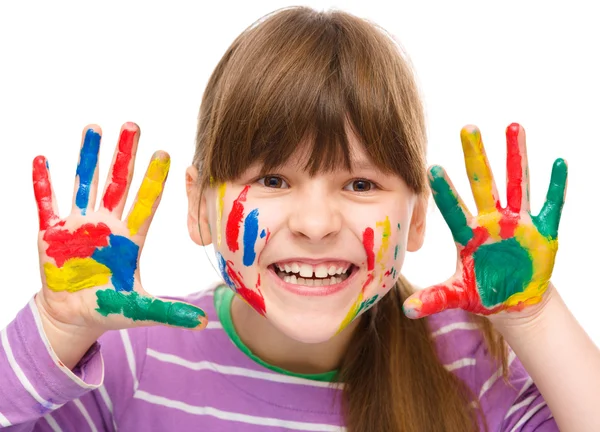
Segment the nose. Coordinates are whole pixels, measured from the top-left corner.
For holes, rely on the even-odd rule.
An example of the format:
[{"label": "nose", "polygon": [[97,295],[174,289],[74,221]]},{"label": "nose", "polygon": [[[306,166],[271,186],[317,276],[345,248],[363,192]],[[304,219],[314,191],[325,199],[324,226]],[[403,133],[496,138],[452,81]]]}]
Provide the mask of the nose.
[{"label": "nose", "polygon": [[296,197],[288,223],[289,228],[294,235],[304,237],[312,242],[316,242],[332,238],[340,231],[342,223],[342,216],[339,208],[339,204],[335,198],[324,192],[325,187],[321,188],[316,187],[306,191]]}]

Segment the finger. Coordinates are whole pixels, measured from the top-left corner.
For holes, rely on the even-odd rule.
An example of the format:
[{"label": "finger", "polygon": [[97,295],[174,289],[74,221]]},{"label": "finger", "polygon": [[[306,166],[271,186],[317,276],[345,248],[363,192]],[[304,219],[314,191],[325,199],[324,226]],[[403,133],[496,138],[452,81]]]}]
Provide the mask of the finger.
[{"label": "finger", "polygon": [[447,309],[459,308],[464,302],[462,298],[464,295],[464,290],[456,290],[452,285],[450,281],[445,282],[419,291],[413,294],[404,302],[403,307],[404,314],[411,319],[416,319],[421,318],[441,312]]},{"label": "finger", "polygon": [[122,315],[141,325],[160,324],[198,330],[205,328],[208,322],[206,315],[203,310],[191,304],[177,301],[168,301],[153,297],[141,295],[134,291],[127,293],[120,292],[110,289],[96,291],[98,312],[104,316],[115,314]]},{"label": "finger", "polygon": [[506,128],[507,152],[507,208],[513,212],[518,213],[521,211],[529,211],[530,207],[529,202],[529,180],[528,165],[525,130],[518,123],[513,123]]},{"label": "finger", "polygon": [[554,163],[551,175],[551,178],[545,202],[539,214],[532,219],[539,231],[542,235],[551,237],[553,239],[557,238],[558,229],[565,199],[568,171],[568,166],[565,160],[559,158]]},{"label": "finger", "polygon": [[495,183],[482,141],[480,132],[477,127],[469,125],[464,127],[461,131],[461,140],[463,148],[466,169],[477,208],[480,213],[490,212],[494,211],[500,207],[497,189]]},{"label": "finger", "polygon": [[435,202],[451,231],[455,241],[464,247],[473,236],[473,230],[468,226],[468,222],[472,217],[470,213],[462,201],[444,170],[441,166],[433,166],[429,172],[429,180]]},{"label": "finger", "polygon": [[98,179],[98,156],[101,137],[101,129],[96,124],[85,127],[82,136],[82,142],[79,160],[77,168],[74,201],[72,211],[74,213],[79,213],[84,216],[88,209],[93,209],[95,205]]},{"label": "finger", "polygon": [[140,134],[139,127],[135,124],[130,122],[123,125],[121,129],[119,140],[113,158],[102,200],[101,208],[104,208],[114,213],[117,218],[121,218],[134,171],[135,156],[137,149]]},{"label": "finger", "polygon": [[49,164],[44,156],[37,156],[33,161],[32,177],[35,197],[37,205],[38,211],[40,231],[45,230],[59,219],[58,210],[49,172]]},{"label": "finger", "polygon": [[131,235],[138,235],[145,236],[160,200],[169,169],[170,165],[170,156],[165,152],[156,152],[153,157],[149,165],[139,190],[132,208],[127,218],[127,225]]}]

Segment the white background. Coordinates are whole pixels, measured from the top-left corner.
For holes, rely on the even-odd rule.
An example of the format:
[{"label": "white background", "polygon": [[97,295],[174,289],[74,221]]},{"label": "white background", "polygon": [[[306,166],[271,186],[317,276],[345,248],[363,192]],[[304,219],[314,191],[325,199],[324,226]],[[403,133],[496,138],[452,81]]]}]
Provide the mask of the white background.
[{"label": "white background", "polygon": [[[0,328],[4,327],[40,287],[36,240],[38,223],[31,183],[31,160],[38,154],[46,155],[51,165],[54,184],[62,214],[70,208],[81,130],[88,123],[99,123],[104,131],[100,181],[104,181],[121,123],[131,120],[141,125],[142,133],[133,190],[137,189],[147,162],[154,151],[162,148],[172,155],[172,170],[141,261],[144,287],[155,295],[182,295],[201,289],[219,277],[206,258],[213,249],[202,250],[190,241],[187,234],[184,171],[193,155],[197,110],[206,81],[225,49],[240,32],[262,15],[292,3],[281,1],[227,2],[176,1],[162,2],[79,2],[2,2],[0,6],[0,298]],[[567,159],[570,167],[568,195],[560,231],[560,246],[553,279],[565,301],[596,343],[600,345],[600,285],[597,278],[600,217],[598,169],[600,78],[600,28],[593,3],[561,2],[502,2],[502,6],[488,2],[373,1],[303,2],[319,9],[337,7],[379,23],[399,39],[412,59],[426,105],[429,137],[429,163],[443,163],[467,203],[474,209],[463,164],[458,130],[468,122],[480,126],[499,188],[504,191],[505,165],[504,127],[516,120],[527,129],[531,179],[532,207],[536,212],[543,203],[552,163],[557,156]],[[402,271],[417,285],[424,286],[444,280],[455,270],[455,249],[449,232],[436,208],[431,205],[425,247],[408,258]]]}]

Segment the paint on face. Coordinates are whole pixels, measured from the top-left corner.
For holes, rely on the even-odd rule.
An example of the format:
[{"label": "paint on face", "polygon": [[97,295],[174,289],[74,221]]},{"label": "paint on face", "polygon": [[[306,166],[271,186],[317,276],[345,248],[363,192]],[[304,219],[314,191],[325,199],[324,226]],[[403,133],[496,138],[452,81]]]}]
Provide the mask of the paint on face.
[{"label": "paint on face", "polygon": [[127,220],[127,225],[131,235],[135,235],[150,216],[153,208],[163,189],[170,167],[170,158],[164,158],[159,156],[154,158],[150,164],[141,185],[133,208]]},{"label": "paint on face", "polygon": [[197,328],[201,323],[201,318],[205,318],[205,313],[200,309],[193,305],[179,302],[165,301],[155,298],[145,296],[141,296],[135,291],[126,294],[109,289],[96,291],[98,309],[96,309],[101,315],[106,316],[113,314],[119,314],[136,321],[150,321],[185,328]]},{"label": "paint on face", "polygon": [[220,247],[222,236],[221,230],[222,218],[224,203],[224,197],[226,190],[226,183],[221,183],[218,188],[217,193],[217,214],[216,218],[217,234],[217,247]]},{"label": "paint on face", "polygon": [[84,142],[80,151],[80,157],[77,169],[76,174],[79,179],[79,184],[75,201],[77,207],[81,210],[81,214],[85,215],[88,206],[91,187],[98,160],[98,154],[101,136],[92,129],[88,129],[84,138]]},{"label": "paint on face", "polygon": [[374,269],[375,259],[374,250],[374,232],[372,228],[369,227],[364,230],[363,235],[363,243],[367,257],[367,269],[370,271]]},{"label": "paint on face", "polygon": [[247,193],[251,185],[246,185],[234,202],[226,224],[226,242],[228,247],[231,252],[235,252],[239,250],[239,246],[238,241],[240,226],[243,216],[244,208],[243,203],[246,199]]},{"label": "paint on face", "polygon": [[103,198],[103,206],[111,211],[120,203],[125,193],[127,187],[129,174],[129,167],[133,154],[133,149],[134,141],[137,131],[133,130],[124,129],[121,133],[118,144],[118,149],[111,176],[111,181],[107,188]]},{"label": "paint on face", "polygon": [[255,245],[258,235],[259,226],[258,219],[259,214],[258,209],[253,209],[246,217],[244,223],[244,232],[243,239],[244,243],[243,262],[244,266],[249,266],[253,265],[256,257],[255,249]]},{"label": "paint on face", "polygon": [[47,229],[53,221],[57,220],[58,216],[55,212],[53,206],[52,190],[49,175],[49,166],[47,161],[43,156],[39,156],[34,159],[32,176],[33,178],[34,193],[37,204],[39,216],[40,231]]},{"label": "paint on face", "polygon": [[266,235],[266,231],[263,229],[260,234],[260,237],[261,239],[265,237]]},{"label": "paint on face", "polygon": [[264,298],[261,292],[258,288],[255,291],[246,287],[243,281],[240,273],[235,271],[232,261],[226,261],[226,272],[236,289],[236,292],[251,306],[262,315],[266,315],[266,310]]},{"label": "paint on face", "polygon": [[387,215],[386,218],[383,222],[377,222],[376,225],[377,228],[382,228],[382,237],[381,244],[378,250],[376,258],[376,262],[380,265],[382,274],[380,273],[379,283],[381,283],[383,279],[386,264],[383,259],[386,257],[387,251],[389,247],[389,238],[391,234],[391,226],[390,221]]},{"label": "paint on face", "polygon": [[226,284],[235,291],[236,287],[232,280],[230,279],[228,274],[227,271],[226,261],[222,255],[217,251],[216,254],[220,272]]}]

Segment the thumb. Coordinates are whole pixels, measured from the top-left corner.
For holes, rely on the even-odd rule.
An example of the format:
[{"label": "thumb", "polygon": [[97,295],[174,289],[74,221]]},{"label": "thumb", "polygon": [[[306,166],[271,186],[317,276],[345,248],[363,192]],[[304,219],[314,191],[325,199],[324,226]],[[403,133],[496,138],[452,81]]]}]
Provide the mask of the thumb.
[{"label": "thumb", "polygon": [[459,308],[463,301],[464,291],[455,287],[451,280],[420,290],[413,294],[404,302],[403,307],[404,314],[411,319],[416,319],[421,318],[441,312],[447,309]]}]

